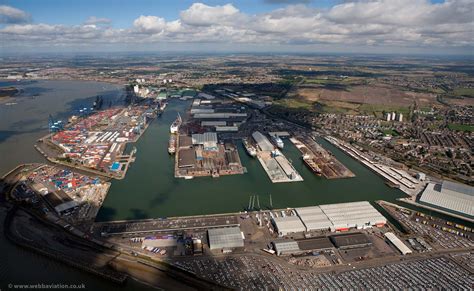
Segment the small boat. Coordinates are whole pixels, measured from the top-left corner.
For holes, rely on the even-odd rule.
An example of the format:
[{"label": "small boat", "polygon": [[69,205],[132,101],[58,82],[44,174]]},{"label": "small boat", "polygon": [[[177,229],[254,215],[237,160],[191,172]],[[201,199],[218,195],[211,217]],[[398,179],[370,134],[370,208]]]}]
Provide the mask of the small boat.
[{"label": "small boat", "polygon": [[189,180],[195,178],[192,176],[184,176],[185,181],[186,180]]}]

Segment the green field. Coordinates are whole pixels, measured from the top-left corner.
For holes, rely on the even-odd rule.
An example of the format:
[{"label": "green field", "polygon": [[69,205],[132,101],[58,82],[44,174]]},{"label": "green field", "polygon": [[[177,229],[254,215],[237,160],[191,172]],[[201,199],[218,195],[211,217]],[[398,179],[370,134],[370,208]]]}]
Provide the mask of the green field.
[{"label": "green field", "polygon": [[385,130],[381,130],[381,131],[385,136],[389,135],[393,136],[397,136],[400,134],[395,130],[391,129],[387,129]]},{"label": "green field", "polygon": [[472,98],[474,98],[474,88],[456,88],[452,93],[457,96],[462,96]]},{"label": "green field", "polygon": [[458,131],[473,132],[474,130],[474,125],[455,124],[449,124],[448,127],[449,129]]},{"label": "green field", "polygon": [[292,99],[286,98],[285,99],[281,99],[276,101],[274,104],[280,106],[288,108],[297,109],[303,109],[310,110],[313,108],[313,104],[309,102],[306,102],[301,100],[290,98]]}]

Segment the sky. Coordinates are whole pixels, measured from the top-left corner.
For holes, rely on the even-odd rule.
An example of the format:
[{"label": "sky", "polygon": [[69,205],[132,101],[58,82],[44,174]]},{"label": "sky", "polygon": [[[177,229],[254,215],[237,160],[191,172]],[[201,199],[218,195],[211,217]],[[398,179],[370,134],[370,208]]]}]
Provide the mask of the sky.
[{"label": "sky", "polygon": [[260,0],[206,1],[198,2],[186,0],[46,0],[0,0],[0,54],[14,53],[59,52],[173,51],[200,52],[280,52],[372,53],[462,54],[472,55],[474,51],[474,0],[282,0]]}]

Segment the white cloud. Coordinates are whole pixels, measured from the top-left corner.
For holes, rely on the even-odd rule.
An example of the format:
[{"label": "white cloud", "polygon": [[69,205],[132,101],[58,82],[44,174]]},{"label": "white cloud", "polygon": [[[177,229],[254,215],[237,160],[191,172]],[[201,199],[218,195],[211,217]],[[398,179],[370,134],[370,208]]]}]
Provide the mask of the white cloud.
[{"label": "white cloud", "polygon": [[112,22],[111,19],[107,18],[99,18],[95,16],[91,16],[83,23],[86,24],[110,24]]},{"label": "white cloud", "polygon": [[233,5],[210,6],[200,3],[195,3],[181,13],[178,19],[168,21],[159,16],[143,15],[134,20],[129,29],[119,29],[99,24],[108,23],[108,19],[92,17],[82,25],[71,26],[42,24],[10,24],[0,29],[0,39],[8,40],[9,45],[47,45],[60,43],[64,45],[81,43],[81,45],[104,43],[114,43],[133,44],[137,47],[141,44],[200,43],[214,43],[222,45],[242,44],[266,46],[271,49],[278,46],[307,44],[314,45],[337,45],[348,49],[352,46],[403,47],[447,48],[464,47],[468,50],[474,48],[474,20],[472,14],[474,7],[474,0],[447,0],[443,3],[433,4],[426,0],[361,0],[354,2],[345,2],[327,9],[314,9],[302,4],[294,5],[254,15],[241,12]]},{"label": "white cloud", "polygon": [[166,22],[164,18],[153,16],[144,16],[142,15],[133,22],[133,25],[138,31],[146,33],[159,33],[163,32],[163,31],[166,26]]},{"label": "white cloud", "polygon": [[240,11],[231,4],[227,4],[222,6],[208,6],[202,3],[193,3],[188,9],[181,12],[180,15],[182,22],[189,25],[203,26],[207,26],[215,24],[227,24],[234,21],[236,16],[237,18]]},{"label": "white cloud", "polygon": [[0,5],[0,24],[9,24],[22,23],[29,22],[30,20],[30,15],[23,11],[19,9],[12,7],[4,5]]}]

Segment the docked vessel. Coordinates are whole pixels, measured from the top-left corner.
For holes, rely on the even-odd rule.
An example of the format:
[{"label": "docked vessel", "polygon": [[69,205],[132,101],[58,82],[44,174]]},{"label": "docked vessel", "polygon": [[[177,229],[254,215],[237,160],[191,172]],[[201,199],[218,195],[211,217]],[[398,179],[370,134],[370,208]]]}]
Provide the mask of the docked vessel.
[{"label": "docked vessel", "polygon": [[284,146],[284,144],[281,138],[276,135],[272,135],[272,138],[273,140],[276,144],[278,148],[282,149]]},{"label": "docked vessel", "polygon": [[243,138],[242,142],[243,142],[244,147],[249,155],[253,157],[255,157],[257,153],[255,147],[252,146],[246,138]]},{"label": "docked vessel", "polygon": [[181,126],[182,122],[181,115],[180,117],[179,112],[177,118],[171,125],[170,128],[170,132],[174,134],[178,133],[179,129],[180,125]]},{"label": "docked vessel", "polygon": [[320,168],[317,164],[313,159],[312,157],[308,156],[303,156],[303,160],[304,162],[310,169],[313,173],[319,176],[321,176],[322,173]]},{"label": "docked vessel", "polygon": [[169,141],[168,152],[170,154],[174,154],[176,151],[176,143],[177,145],[176,135],[174,134],[173,133],[170,137]]},{"label": "docked vessel", "polygon": [[160,111],[164,111],[167,105],[167,103],[165,102],[161,102],[160,105],[159,109]]}]

